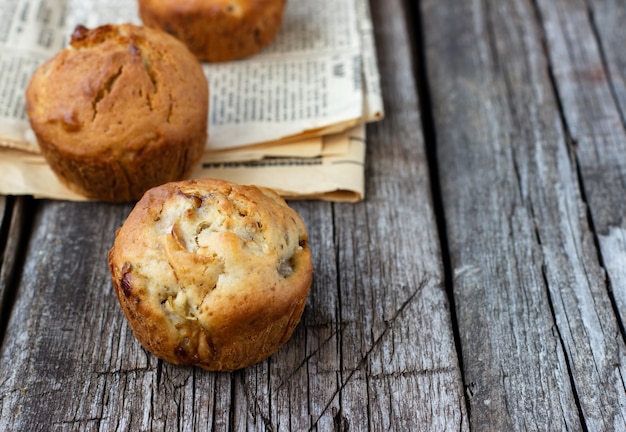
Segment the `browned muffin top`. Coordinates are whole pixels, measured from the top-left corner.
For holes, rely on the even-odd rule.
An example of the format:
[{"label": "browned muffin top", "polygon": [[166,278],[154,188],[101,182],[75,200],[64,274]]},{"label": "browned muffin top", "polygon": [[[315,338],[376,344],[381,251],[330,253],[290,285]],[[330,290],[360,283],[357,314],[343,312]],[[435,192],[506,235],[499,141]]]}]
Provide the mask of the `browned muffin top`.
[{"label": "browned muffin top", "polygon": [[182,42],[161,31],[128,24],[102,26],[91,30],[78,26],[72,36],[71,46],[63,50],[36,70],[26,90],[26,108],[32,126],[43,154],[57,177],[73,190],[88,197],[115,202],[138,200],[147,189],[169,181],[183,179],[199,161],[205,147],[208,134],[208,84],[201,65]]},{"label": "browned muffin top", "polygon": [[306,230],[301,218],[276,194],[268,189],[238,185],[217,180],[203,180],[172,183],[151,190],[142,198],[118,233],[109,258],[109,263],[121,305],[139,341],[157,356],[173,363],[192,363],[208,369],[232,370],[257,362],[277,350],[289,337],[300,318],[311,283],[312,265]]},{"label": "browned muffin top", "polygon": [[27,109],[34,127],[46,140],[53,141],[67,151],[77,154],[96,152],[128,157],[132,153],[141,151],[146,146],[157,145],[163,140],[187,133],[181,126],[198,124],[207,129],[208,85],[198,61],[177,40],[158,30],[125,24],[116,26],[107,25],[91,30],[79,26],[72,35],[71,47],[62,51],[40,68],[33,78],[27,91]]}]

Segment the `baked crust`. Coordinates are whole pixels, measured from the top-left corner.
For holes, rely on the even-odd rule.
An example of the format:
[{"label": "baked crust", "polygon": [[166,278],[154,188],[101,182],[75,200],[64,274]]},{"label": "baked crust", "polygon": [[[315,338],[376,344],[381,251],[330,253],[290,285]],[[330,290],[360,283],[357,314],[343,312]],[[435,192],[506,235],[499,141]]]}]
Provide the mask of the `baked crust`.
[{"label": "baked crust", "polygon": [[181,42],[161,31],[127,24],[102,26],[91,30],[78,26],[72,36],[71,45],[37,69],[26,90],[26,110],[43,154],[54,172],[71,189],[88,197],[112,202],[137,201],[148,188],[167,182],[184,178],[199,161],[207,140],[208,106],[208,85],[200,63]]},{"label": "baked crust", "polygon": [[193,364],[209,370],[230,371],[246,367],[267,358],[289,339],[301,316],[309,292],[313,270],[305,225],[297,213],[270,189],[238,185],[218,180],[203,179],[170,183],[149,190],[137,204],[117,233],[108,260],[114,287],[122,309],[138,341],[157,357],[174,364]]},{"label": "baked crust", "polygon": [[274,39],[281,26],[286,0],[189,0],[185,1],[173,0],[138,0],[139,14],[145,25],[162,29],[182,40],[201,61],[218,62],[238,59],[257,53]]}]

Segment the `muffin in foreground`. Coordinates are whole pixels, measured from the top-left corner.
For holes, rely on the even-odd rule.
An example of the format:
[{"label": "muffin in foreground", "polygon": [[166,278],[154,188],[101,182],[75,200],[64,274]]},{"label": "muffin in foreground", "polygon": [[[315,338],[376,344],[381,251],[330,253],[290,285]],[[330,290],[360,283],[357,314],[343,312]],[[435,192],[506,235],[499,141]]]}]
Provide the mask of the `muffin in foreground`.
[{"label": "muffin in foreground", "polygon": [[189,364],[216,371],[230,371],[246,367],[266,358],[275,352],[288,340],[299,321],[309,292],[313,270],[305,225],[299,215],[272,190],[211,179],[202,179],[169,183],[149,190],[136,205],[117,234],[108,259],[114,287],[121,307],[138,341],[157,357],[174,364]]},{"label": "muffin in foreground", "polygon": [[144,25],[162,29],[183,41],[200,61],[217,62],[233,60],[253,55],[269,44],[276,36],[281,26],[286,0],[138,0],[139,13]]},{"label": "muffin in foreground", "polygon": [[128,24],[102,26],[91,30],[78,26],[72,36],[70,45],[37,69],[26,90],[26,105],[27,113],[43,155],[58,178],[72,190],[90,198],[113,202],[137,201],[147,189],[166,182],[183,179],[199,161],[207,141],[208,106],[209,98],[207,81],[199,62],[180,41],[162,31]]}]

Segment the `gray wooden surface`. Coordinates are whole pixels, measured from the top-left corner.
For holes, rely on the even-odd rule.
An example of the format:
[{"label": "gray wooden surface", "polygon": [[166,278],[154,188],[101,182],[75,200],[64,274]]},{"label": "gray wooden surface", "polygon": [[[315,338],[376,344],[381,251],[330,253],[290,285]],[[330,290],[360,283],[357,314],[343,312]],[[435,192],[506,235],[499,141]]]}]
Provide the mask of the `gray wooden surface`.
[{"label": "gray wooden surface", "polygon": [[[625,370],[624,339],[611,297],[622,298],[625,245],[614,240],[624,237],[624,208],[626,145],[624,129],[605,71],[596,37],[593,6],[571,1],[454,2],[429,0],[423,2],[425,46],[441,176],[441,183],[463,359],[473,429],[514,430],[626,430],[623,377]],[[447,23],[455,22],[455,37],[449,37]]]},{"label": "gray wooden surface", "polygon": [[622,0],[422,0],[418,2],[371,0],[386,114],[384,121],[368,126],[367,197],[362,203],[291,202],[307,223],[316,271],[304,318],[289,342],[270,359],[230,375],[165,364],[144,351],[135,341],[121,313],[109,279],[105,256],[131,205],[41,201],[26,197],[0,197],[0,430],[199,430],[308,430],[479,431],[626,430],[626,350],[623,318],[626,311],[626,7]]}]

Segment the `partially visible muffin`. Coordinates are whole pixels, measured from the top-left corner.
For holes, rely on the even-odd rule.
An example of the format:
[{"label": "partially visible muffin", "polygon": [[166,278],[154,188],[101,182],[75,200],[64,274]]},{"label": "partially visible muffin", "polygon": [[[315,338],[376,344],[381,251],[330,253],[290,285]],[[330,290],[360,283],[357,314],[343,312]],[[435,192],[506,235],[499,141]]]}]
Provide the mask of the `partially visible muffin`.
[{"label": "partially visible muffin", "polygon": [[58,178],[71,189],[89,198],[112,202],[137,201],[147,189],[166,182],[183,179],[199,161],[207,140],[209,92],[206,78],[199,62],[180,41],[163,31],[127,24],[102,26],[91,30],[78,25],[72,36],[70,45],[37,69],[26,90],[26,110],[43,155]]},{"label": "partially visible muffin", "polygon": [[107,259],[118,300],[136,338],[149,352],[170,363],[196,365],[207,370],[230,371],[246,367],[267,358],[289,339],[301,317],[310,288],[313,270],[306,228],[300,216],[273,191],[263,188],[239,185],[219,180],[203,179],[169,183],[149,190],[137,204],[117,233]]},{"label": "partially visible muffin", "polygon": [[257,53],[274,39],[281,26],[286,0],[138,0],[139,14],[145,26],[160,28],[182,40],[201,61],[218,62],[240,59]]}]

